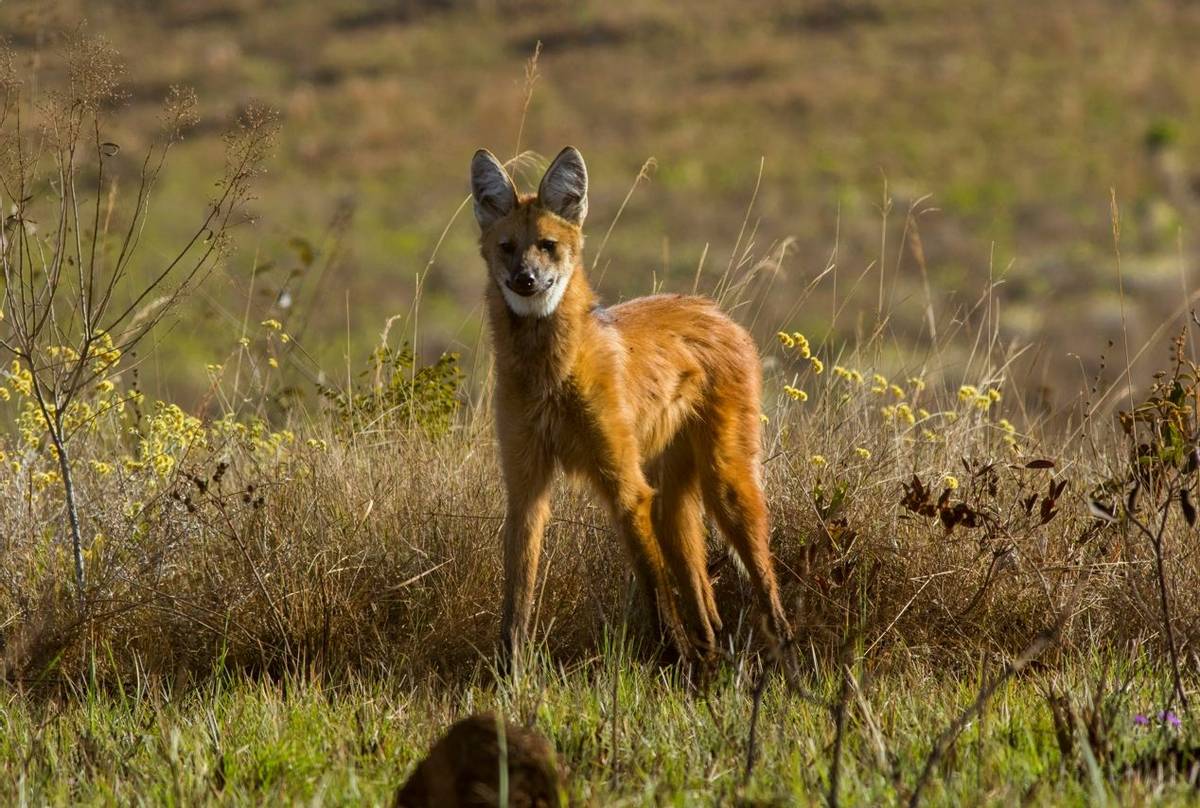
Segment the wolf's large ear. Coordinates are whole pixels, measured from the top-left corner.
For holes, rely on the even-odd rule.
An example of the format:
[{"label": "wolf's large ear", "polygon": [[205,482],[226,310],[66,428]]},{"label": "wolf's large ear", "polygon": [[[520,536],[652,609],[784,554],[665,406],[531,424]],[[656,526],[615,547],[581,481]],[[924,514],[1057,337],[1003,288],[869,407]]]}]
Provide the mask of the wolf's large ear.
[{"label": "wolf's large ear", "polygon": [[491,225],[511,212],[517,204],[517,196],[513,183],[501,163],[486,148],[475,152],[471,165],[471,184],[475,216],[482,230],[487,230]]},{"label": "wolf's large ear", "polygon": [[581,225],[587,213],[588,205],[587,195],[588,183],[586,166],[580,152],[573,147],[568,146],[561,151],[547,170],[539,185],[538,200],[542,207],[577,225]]}]

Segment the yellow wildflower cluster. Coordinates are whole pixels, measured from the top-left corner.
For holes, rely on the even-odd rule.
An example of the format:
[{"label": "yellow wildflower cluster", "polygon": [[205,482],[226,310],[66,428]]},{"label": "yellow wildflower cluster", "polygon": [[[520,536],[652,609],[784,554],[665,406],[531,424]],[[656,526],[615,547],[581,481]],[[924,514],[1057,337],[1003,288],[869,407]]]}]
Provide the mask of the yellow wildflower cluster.
[{"label": "yellow wildflower cluster", "polygon": [[993,404],[999,402],[1002,397],[1000,391],[995,388],[988,388],[983,390],[973,385],[962,385],[958,391],[958,397],[962,402],[967,403],[985,412],[989,410]]},{"label": "yellow wildflower cluster", "polygon": [[870,451],[863,447],[856,447],[854,451],[856,455],[860,458],[864,460],[870,459],[871,455]]},{"label": "yellow wildflower cluster", "polygon": [[266,456],[281,460],[286,448],[295,443],[295,434],[289,430],[271,431],[266,422],[258,418],[254,418],[248,421],[239,421],[231,414],[213,422],[210,429],[209,449],[219,450],[231,442],[236,442],[261,458]]},{"label": "yellow wildflower cluster", "polygon": [[789,333],[781,331],[776,334],[778,339],[783,348],[794,349],[801,358],[809,361],[814,374],[819,375],[824,371],[824,363],[813,354],[807,337],[802,332],[795,332]]},{"label": "yellow wildflower cluster", "polygon": [[145,436],[141,438],[135,456],[124,458],[123,464],[127,471],[132,472],[147,468],[151,468],[157,477],[166,478],[172,473],[178,461],[190,448],[204,444],[206,433],[200,420],[187,414],[176,405],[156,402],[154,414],[150,417]]},{"label": "yellow wildflower cluster", "polygon": [[6,373],[8,383],[19,395],[26,396],[32,395],[32,375],[29,370],[22,367],[19,361],[14,359]]},{"label": "yellow wildflower cluster", "polygon": [[864,384],[865,380],[861,372],[853,369],[848,369],[840,365],[838,365],[833,368],[834,375],[849,382],[860,385]]},{"label": "yellow wildflower cluster", "polygon": [[958,489],[959,485],[959,481],[956,477],[946,474],[942,480],[944,487],[952,491]]},{"label": "yellow wildflower cluster", "polygon": [[790,385],[786,385],[783,389],[786,394],[794,400],[800,402],[804,402],[809,398],[805,391]]},{"label": "yellow wildflower cluster", "polygon": [[786,332],[781,331],[777,333],[777,337],[784,348],[791,349],[795,349],[801,357],[806,359],[811,356],[811,350],[810,345],[805,335],[799,332],[794,332],[790,334]]},{"label": "yellow wildflower cluster", "polygon": [[819,468],[827,465],[827,460],[824,456],[819,454],[816,454],[810,457],[810,463],[814,466]]},{"label": "yellow wildflower cluster", "polygon": [[94,373],[99,374],[110,372],[120,361],[122,357],[121,351],[115,345],[110,334],[101,331],[97,336],[97,341],[91,349],[94,359],[92,368]]},{"label": "yellow wildflower cluster", "polygon": [[888,405],[881,408],[881,413],[885,421],[891,422],[896,421],[908,426],[914,425],[916,421],[916,417],[909,404],[904,401],[896,405]]},{"label": "yellow wildflower cluster", "polygon": [[1001,418],[997,423],[1003,434],[1003,440],[1013,452],[1019,451],[1016,438],[1016,430],[1014,425],[1006,418]]}]

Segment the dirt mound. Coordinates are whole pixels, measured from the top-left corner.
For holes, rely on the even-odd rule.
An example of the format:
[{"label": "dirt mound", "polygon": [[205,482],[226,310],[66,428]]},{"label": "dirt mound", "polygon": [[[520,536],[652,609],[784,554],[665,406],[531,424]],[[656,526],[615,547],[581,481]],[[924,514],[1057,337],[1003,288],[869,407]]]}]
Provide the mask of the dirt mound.
[{"label": "dirt mound", "polygon": [[439,739],[398,792],[395,803],[396,808],[480,808],[502,804],[500,774],[503,767],[507,769],[506,783],[507,805],[517,808],[539,808],[563,805],[560,795],[560,777],[552,748],[546,739],[537,733],[498,719],[493,713],[471,715],[457,722]]}]

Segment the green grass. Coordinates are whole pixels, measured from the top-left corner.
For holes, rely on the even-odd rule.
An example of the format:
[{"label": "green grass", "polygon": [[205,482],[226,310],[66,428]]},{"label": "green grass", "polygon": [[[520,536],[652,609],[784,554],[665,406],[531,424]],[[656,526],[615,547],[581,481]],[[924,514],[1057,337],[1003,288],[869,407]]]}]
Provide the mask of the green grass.
[{"label": "green grass", "polygon": [[[564,670],[539,659],[523,678],[497,686],[485,672],[451,688],[371,676],[333,685],[294,677],[273,683],[221,676],[193,690],[144,681],[122,692],[82,692],[48,701],[9,693],[0,711],[0,799],[7,804],[385,804],[444,727],[466,714],[494,709],[518,722],[530,722],[550,739],[566,772],[573,801],[596,805],[718,805],[738,799],[758,804],[818,804],[828,795],[838,680],[824,672],[792,688],[776,677],[765,692],[758,731],[758,755],[751,778],[744,783],[752,678],[743,667],[725,666],[701,692],[692,690],[674,673],[610,648],[602,657]],[[1177,730],[1138,726],[1133,715],[1152,712],[1167,681],[1128,662],[1108,669],[1110,678],[1129,673],[1127,690],[1101,693],[1114,712],[1110,758],[1090,771],[1085,754],[1064,763],[1043,691],[1052,683],[1071,682],[1076,703],[1085,703],[1102,672],[1098,662],[1081,662],[1060,673],[1033,673],[1003,685],[977,720],[971,721],[926,788],[927,804],[1138,804],[1187,803],[1197,798],[1182,776],[1144,776],[1129,767],[1169,743],[1194,744],[1199,740],[1193,721]],[[907,799],[936,737],[974,697],[987,665],[957,678],[914,663],[899,663],[893,671],[866,675],[858,669],[850,692],[839,791],[844,804],[891,804]]]}]

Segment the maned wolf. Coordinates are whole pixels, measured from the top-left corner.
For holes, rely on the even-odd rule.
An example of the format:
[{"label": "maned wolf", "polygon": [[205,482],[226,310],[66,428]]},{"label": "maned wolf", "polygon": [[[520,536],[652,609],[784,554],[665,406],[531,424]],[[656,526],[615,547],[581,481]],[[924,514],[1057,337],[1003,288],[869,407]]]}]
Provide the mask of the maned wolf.
[{"label": "maned wolf", "polygon": [[501,642],[507,660],[528,630],[552,478],[558,468],[587,479],[606,503],[635,567],[640,584],[658,610],[671,639],[682,655],[710,655],[721,624],[706,567],[703,512],[711,514],[747,570],[770,630],[778,641],[790,637],[768,547],[768,517],[760,481],[760,361],[752,338],[707,298],[660,294],[602,308],[584,276],[581,227],[587,212],[588,175],[580,152],[568,146],[551,163],[535,195],[519,195],[501,163],[487,150],[477,151],[470,166],[474,209],[481,231],[480,250],[491,274],[486,296],[496,359],[495,419],[508,502],[503,534],[505,579]]}]

